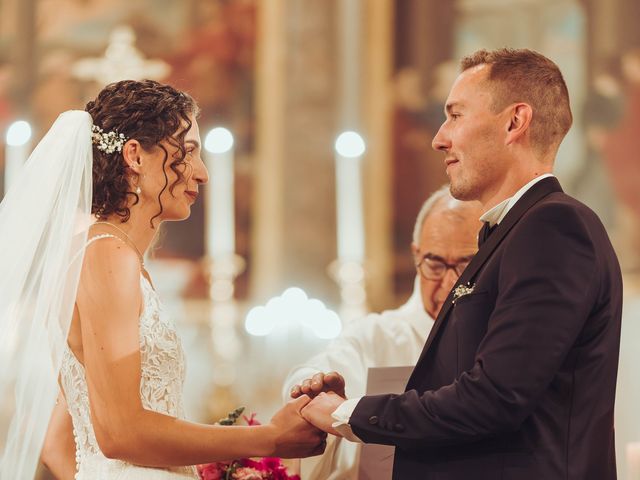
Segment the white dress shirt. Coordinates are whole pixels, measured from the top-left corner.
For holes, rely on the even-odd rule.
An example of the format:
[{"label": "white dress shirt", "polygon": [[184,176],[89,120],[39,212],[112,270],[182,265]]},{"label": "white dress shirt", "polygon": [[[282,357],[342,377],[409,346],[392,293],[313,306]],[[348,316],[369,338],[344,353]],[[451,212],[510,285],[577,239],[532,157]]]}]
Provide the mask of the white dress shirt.
[{"label": "white dress shirt", "polygon": [[[513,196],[506,199],[495,206],[483,214],[479,219],[484,222],[489,222],[490,226],[494,226],[502,221],[508,212],[516,203],[533,185],[546,178],[554,176],[551,174],[543,174],[533,179],[518,190]],[[333,427],[347,439],[353,442],[362,442],[353,432],[349,424],[349,420],[358,403],[362,397],[350,398],[341,404],[332,414],[334,420]]]},{"label": "white dress shirt", "polygon": [[485,222],[489,222],[490,227],[500,223],[504,218],[508,212],[516,203],[533,185],[546,178],[555,176],[549,173],[548,174],[544,174],[535,178],[526,184],[516,192],[513,196],[506,199],[495,206],[486,212],[480,217],[480,221]]},{"label": "white dress shirt", "polygon": [[[345,378],[347,398],[355,397],[360,398],[365,394],[368,368],[414,365],[419,357],[434,321],[425,311],[420,295],[419,278],[416,277],[413,293],[407,302],[397,309],[367,315],[348,324],[340,336],[331,342],[327,349],[291,371],[285,381],[282,394],[285,401],[290,399],[290,389],[318,372],[338,371]],[[329,444],[322,458],[316,457],[302,460],[303,478],[310,480],[317,479],[327,480],[336,479],[355,478],[358,452],[355,444],[333,439],[330,435]]]}]

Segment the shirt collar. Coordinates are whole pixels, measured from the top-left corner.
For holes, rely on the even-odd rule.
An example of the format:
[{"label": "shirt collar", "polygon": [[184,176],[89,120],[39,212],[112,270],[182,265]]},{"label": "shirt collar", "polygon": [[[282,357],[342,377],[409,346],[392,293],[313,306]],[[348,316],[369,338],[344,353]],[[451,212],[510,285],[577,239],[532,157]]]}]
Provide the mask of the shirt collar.
[{"label": "shirt collar", "polygon": [[546,178],[555,176],[553,174],[549,173],[537,177],[532,180],[519,189],[512,197],[507,198],[486,212],[480,217],[480,221],[484,222],[488,222],[491,227],[501,222],[509,211],[516,203],[533,185]]}]

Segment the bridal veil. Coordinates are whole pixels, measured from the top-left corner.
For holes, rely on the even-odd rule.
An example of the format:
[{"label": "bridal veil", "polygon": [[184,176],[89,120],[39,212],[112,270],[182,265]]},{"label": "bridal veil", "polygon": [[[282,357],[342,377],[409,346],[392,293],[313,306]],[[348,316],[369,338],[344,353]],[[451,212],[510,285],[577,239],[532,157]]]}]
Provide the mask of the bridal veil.
[{"label": "bridal veil", "polygon": [[86,111],[71,111],[61,114],[30,156],[0,205],[0,480],[33,478],[51,414],[59,388],[57,381],[63,351],[73,311],[88,228],[91,223],[92,169],[91,117]]}]

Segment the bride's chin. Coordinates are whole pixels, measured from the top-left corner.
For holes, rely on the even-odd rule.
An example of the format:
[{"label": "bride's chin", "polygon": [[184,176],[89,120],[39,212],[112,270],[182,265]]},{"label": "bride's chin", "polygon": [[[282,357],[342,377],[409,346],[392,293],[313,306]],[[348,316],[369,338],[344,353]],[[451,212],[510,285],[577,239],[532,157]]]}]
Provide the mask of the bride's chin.
[{"label": "bride's chin", "polygon": [[170,215],[166,216],[170,218],[163,218],[163,220],[170,221],[181,221],[186,220],[190,217],[191,213],[191,209],[189,206],[174,210]]}]

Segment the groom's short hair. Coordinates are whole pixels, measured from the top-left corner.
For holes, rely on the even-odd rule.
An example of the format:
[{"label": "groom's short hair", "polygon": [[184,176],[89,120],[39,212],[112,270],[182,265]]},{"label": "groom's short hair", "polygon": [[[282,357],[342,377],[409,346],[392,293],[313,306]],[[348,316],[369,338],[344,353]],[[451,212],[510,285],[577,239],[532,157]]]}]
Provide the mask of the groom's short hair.
[{"label": "groom's short hair", "polygon": [[533,113],[530,129],[530,136],[533,147],[544,155],[557,148],[572,125],[572,115],[570,107],[568,90],[560,69],[552,60],[537,52],[527,49],[503,48],[491,51],[479,50],[461,60],[461,69],[464,71],[481,64],[487,64],[490,68],[487,79],[490,83],[490,89],[493,98],[492,108],[495,113],[514,103],[523,102],[531,106]]}]

